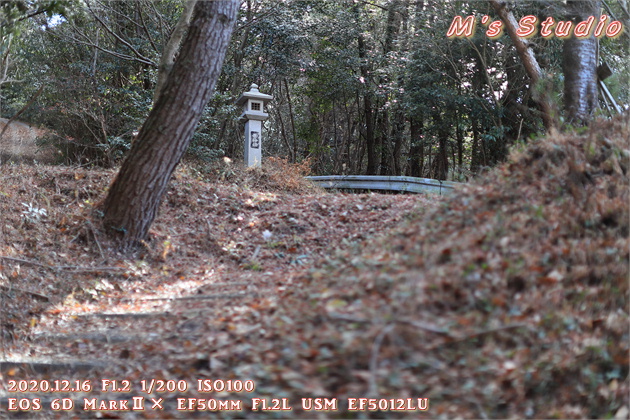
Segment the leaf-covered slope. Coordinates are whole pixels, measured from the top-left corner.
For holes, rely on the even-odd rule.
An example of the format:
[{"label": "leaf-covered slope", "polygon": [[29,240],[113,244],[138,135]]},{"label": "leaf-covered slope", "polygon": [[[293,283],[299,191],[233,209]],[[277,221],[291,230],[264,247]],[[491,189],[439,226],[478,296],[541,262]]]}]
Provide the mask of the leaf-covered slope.
[{"label": "leaf-covered slope", "polygon": [[[418,418],[594,417],[621,416],[628,413],[628,182],[630,130],[627,117],[598,124],[582,136],[553,135],[513,155],[510,162],[443,201],[396,195],[331,195],[307,188],[283,169],[241,174],[228,165],[218,169],[218,180],[201,181],[188,169],[175,175],[148,244],[131,260],[116,253],[90,216],[112,173],[63,168],[4,166],[0,179],[0,251],[8,258],[0,261],[1,327],[4,359],[98,360],[107,367],[92,369],[90,378],[130,379],[135,385],[145,378],[183,379],[192,383],[201,378],[254,380],[255,393],[231,395],[188,392],[167,397],[236,398],[247,401],[252,397],[289,397],[294,412],[212,412],[221,417],[314,417],[315,412],[299,412],[301,397],[339,397],[339,411],[347,410],[346,397],[431,398],[428,412],[330,412],[318,415],[334,417]],[[208,412],[181,412],[171,400],[164,411],[144,414],[167,418],[208,418]],[[14,367],[1,374],[17,379],[56,379],[45,373]],[[138,418],[138,413],[119,413],[124,418]],[[38,412],[43,419],[56,413]]]},{"label": "leaf-covered slope", "polygon": [[339,253],[325,268],[312,271],[305,281],[309,286],[288,289],[261,334],[260,354],[274,354],[273,364],[286,365],[297,374],[275,384],[279,391],[288,387],[335,396],[427,397],[432,402],[427,417],[462,415],[475,418],[520,416],[551,417],[604,417],[623,412],[628,403],[628,221],[629,128],[627,115],[613,121],[596,123],[586,135],[552,135],[513,155],[509,163],[489,174],[369,248]]}]

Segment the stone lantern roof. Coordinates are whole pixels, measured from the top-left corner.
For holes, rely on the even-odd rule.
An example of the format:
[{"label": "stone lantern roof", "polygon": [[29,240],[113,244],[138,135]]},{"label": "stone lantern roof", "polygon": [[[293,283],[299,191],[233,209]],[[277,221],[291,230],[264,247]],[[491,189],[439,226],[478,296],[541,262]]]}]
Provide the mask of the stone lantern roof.
[{"label": "stone lantern roof", "polygon": [[240,117],[241,120],[254,120],[265,121],[269,116],[265,111],[265,105],[274,98],[270,95],[261,93],[258,89],[258,85],[252,84],[249,91],[242,94],[236,102],[236,106],[243,106],[243,112]]},{"label": "stone lantern roof", "polygon": [[254,83],[251,86],[249,91],[244,93],[240,96],[236,102],[236,106],[241,106],[245,105],[248,100],[260,100],[265,104],[273,99],[273,96],[261,93],[258,88],[258,85]]}]

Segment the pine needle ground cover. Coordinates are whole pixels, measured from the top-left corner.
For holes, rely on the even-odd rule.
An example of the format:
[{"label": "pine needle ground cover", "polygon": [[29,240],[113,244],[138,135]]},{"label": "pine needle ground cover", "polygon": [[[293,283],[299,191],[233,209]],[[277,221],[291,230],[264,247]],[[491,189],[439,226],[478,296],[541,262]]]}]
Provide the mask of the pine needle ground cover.
[{"label": "pine needle ground cover", "polygon": [[[616,120],[596,123],[583,135],[553,134],[513,153],[509,162],[443,200],[433,197],[370,194],[356,195],[328,194],[300,182],[297,175],[282,167],[251,174],[225,165],[208,174],[187,167],[177,172],[147,244],[131,257],[120,255],[100,231],[97,207],[114,172],[54,167],[4,165],[0,177],[0,266],[2,353],[0,417],[208,418],[336,417],[351,418],[505,418],[509,417],[568,418],[628,416],[628,294],[628,182],[630,129],[627,114]],[[73,412],[6,412],[8,382],[16,379],[87,379],[99,384],[102,378],[130,380],[130,392],[114,393],[98,390],[53,395],[72,398],[77,406]],[[130,399],[136,396],[164,398],[164,410],[101,412],[81,410],[83,398]],[[386,399],[429,398],[427,411],[348,411],[348,399],[357,397]],[[242,411],[177,410],[177,397],[243,401]],[[194,385],[204,379],[251,380],[256,384],[253,392],[199,392]],[[140,381],[155,378],[190,383],[186,392],[143,392]],[[252,411],[252,398],[286,398],[294,411]],[[302,398],[337,398],[338,410],[318,413],[301,410]],[[25,394],[50,407],[51,393],[32,392]],[[281,174],[291,188],[282,189]]]}]

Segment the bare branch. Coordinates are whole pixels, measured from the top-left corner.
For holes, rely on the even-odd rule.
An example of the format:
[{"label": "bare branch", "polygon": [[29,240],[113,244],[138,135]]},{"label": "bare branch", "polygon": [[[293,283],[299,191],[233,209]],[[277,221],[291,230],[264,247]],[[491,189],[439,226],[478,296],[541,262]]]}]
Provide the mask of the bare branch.
[{"label": "bare branch", "polygon": [[0,285],[0,288],[5,290],[9,292],[16,291],[23,294],[28,294],[46,301],[50,301],[50,299],[48,296],[34,292],[33,292],[15,287],[13,285],[9,286],[4,285]]},{"label": "bare branch", "polygon": [[[518,27],[518,23],[510,10],[508,10],[506,4],[497,0],[488,0],[489,4],[493,7],[496,12],[505,25],[506,31],[513,43],[529,77],[530,77],[533,87],[539,83],[543,78],[542,71],[530,46],[530,42],[526,39],[519,37],[516,32]],[[556,124],[553,115],[550,99],[547,92],[542,92],[537,100],[542,116],[545,128],[549,130]]]},{"label": "bare branch", "polygon": [[[140,18],[141,22],[141,26],[144,31],[145,32],[150,43],[152,47],[156,53],[159,53],[159,50],[152,37],[149,31],[147,26],[142,12],[142,8],[140,8],[139,13]],[[139,6],[142,3],[138,3]]]},{"label": "bare branch", "polygon": [[[396,319],[391,322],[408,325],[425,331],[447,336],[453,338],[449,332],[445,330],[432,325],[415,321],[403,319]],[[350,322],[363,323],[373,323],[373,321],[371,320],[359,318],[341,314],[331,314],[329,317],[334,320],[338,320]]]},{"label": "bare branch", "polygon": [[455,339],[454,342],[465,341],[470,339],[479,337],[485,335],[492,334],[498,332],[512,329],[523,328],[529,328],[528,324],[518,323],[516,324],[510,324],[494,328],[492,328],[475,332],[468,335],[462,336]]},{"label": "bare branch", "polygon": [[[67,36],[63,37],[79,44],[80,44],[95,48],[102,52],[124,60],[134,61],[149,65],[153,67],[157,67],[156,63],[149,59],[142,59],[142,58],[120,53],[106,49],[91,41],[83,41],[71,36]],[[87,39],[90,39],[76,28],[76,33]]]},{"label": "bare branch", "polygon": [[157,19],[154,19],[150,13],[149,16],[159,27],[162,38],[164,41],[167,37],[167,35],[171,30],[167,23],[165,23],[161,15],[156,8],[154,3],[152,0],[144,1],[144,3],[151,7]]},{"label": "bare branch", "polygon": [[127,41],[114,32],[95,12],[88,1],[85,2],[92,15],[102,26],[107,32],[124,45],[132,51],[138,59],[138,61],[154,66],[158,66],[152,60],[148,58],[143,55],[138,51]]},{"label": "bare branch", "polygon": [[126,271],[126,269],[121,267],[95,267],[73,266],[53,266],[36,262],[34,261],[11,257],[5,256],[0,256],[1,260],[9,261],[38,267],[53,271],[69,271],[77,273],[80,272],[90,272],[113,271]]}]

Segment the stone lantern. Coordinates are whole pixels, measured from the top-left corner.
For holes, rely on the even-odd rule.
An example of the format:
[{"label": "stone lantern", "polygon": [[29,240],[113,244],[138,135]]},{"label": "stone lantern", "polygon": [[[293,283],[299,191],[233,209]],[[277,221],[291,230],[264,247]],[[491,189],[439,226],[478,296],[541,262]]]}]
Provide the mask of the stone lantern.
[{"label": "stone lantern", "polygon": [[268,119],[269,115],[265,111],[266,104],[274,98],[270,95],[264,94],[260,92],[257,84],[252,84],[249,91],[242,94],[235,104],[238,106],[243,106],[243,112],[240,118],[245,122],[245,133],[244,156],[245,163],[248,167],[257,166],[261,166],[261,161],[262,155],[261,151],[262,145],[262,122]]}]

